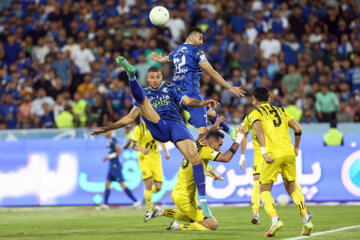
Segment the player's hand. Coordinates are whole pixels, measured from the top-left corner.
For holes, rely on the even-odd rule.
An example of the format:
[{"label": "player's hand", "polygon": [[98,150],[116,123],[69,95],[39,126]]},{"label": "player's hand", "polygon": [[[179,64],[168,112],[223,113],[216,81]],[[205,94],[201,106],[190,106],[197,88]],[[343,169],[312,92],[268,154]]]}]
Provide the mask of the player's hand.
[{"label": "player's hand", "polygon": [[141,152],[145,155],[146,155],[151,151],[148,149],[143,149]]},{"label": "player's hand", "polygon": [[151,52],[151,57],[156,61],[160,62],[160,61],[162,57],[161,55],[155,52]]},{"label": "player's hand", "polygon": [[109,157],[106,157],[102,160],[105,162],[109,160]]},{"label": "player's hand", "polygon": [[236,128],[237,132],[237,134],[241,134],[245,136],[247,132],[247,126],[246,128],[245,124],[241,123],[243,124],[241,124]]},{"label": "player's hand", "polygon": [[94,135],[98,135],[106,132],[106,131],[105,127],[101,127],[103,128],[99,128],[95,130],[91,133],[92,137]]},{"label": "player's hand", "polygon": [[165,152],[165,158],[166,160],[170,159],[170,154],[167,152]]},{"label": "player's hand", "polygon": [[299,149],[295,147],[294,146],[294,151],[296,156],[298,156],[298,153]]},{"label": "player's hand", "polygon": [[263,155],[263,156],[265,160],[268,164],[270,164],[274,163],[274,159],[269,156],[270,155],[264,154]]},{"label": "player's hand", "polygon": [[246,165],[245,164],[245,155],[243,154],[241,154],[240,161],[239,160],[239,165],[242,170],[245,170]]},{"label": "player's hand", "polygon": [[213,108],[216,108],[220,103],[212,99],[204,101],[205,102],[205,106]]},{"label": "player's hand", "polygon": [[217,118],[214,124],[211,129],[217,131],[217,130],[221,130],[223,128],[219,126],[221,125],[220,124],[225,120],[225,117],[223,116],[221,116]]},{"label": "player's hand", "polygon": [[241,87],[237,87],[231,86],[228,90],[233,93],[239,97],[244,96],[245,92]]}]

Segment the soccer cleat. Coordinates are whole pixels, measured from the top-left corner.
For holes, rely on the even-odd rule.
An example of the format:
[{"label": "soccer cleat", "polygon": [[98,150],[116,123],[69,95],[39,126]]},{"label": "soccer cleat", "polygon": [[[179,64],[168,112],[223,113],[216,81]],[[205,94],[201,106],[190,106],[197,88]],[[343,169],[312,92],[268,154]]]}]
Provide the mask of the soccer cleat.
[{"label": "soccer cleat", "polygon": [[127,73],[128,73],[129,77],[134,77],[135,75],[136,70],[134,66],[130,65],[127,61],[123,56],[119,56],[116,58],[116,62],[122,66],[123,66]]},{"label": "soccer cleat", "polygon": [[304,224],[302,230],[301,235],[304,236],[310,236],[313,229],[313,225],[311,221],[310,220]]},{"label": "soccer cleat", "polygon": [[154,205],[153,205],[151,209],[147,211],[146,212],[144,218],[144,222],[146,222],[153,218],[160,216],[164,215],[163,214],[163,209],[158,206]]},{"label": "soccer cleat", "polygon": [[214,169],[211,165],[210,162],[207,166],[205,173],[205,175],[213,178],[216,180],[224,180]]},{"label": "soccer cleat", "polygon": [[137,201],[133,203],[132,206],[133,208],[137,209],[141,208],[141,202]]},{"label": "soccer cleat", "polygon": [[110,207],[106,204],[101,204],[94,209],[99,210],[108,210],[109,208]]},{"label": "soccer cleat", "polygon": [[260,220],[258,219],[260,218],[259,215],[260,214],[254,214],[251,219],[251,223],[257,225],[259,225]]},{"label": "soccer cleat", "polygon": [[234,141],[236,140],[237,136],[237,132],[236,128],[233,128],[230,134],[231,139]]},{"label": "soccer cleat", "polygon": [[276,232],[283,228],[284,224],[283,223],[279,218],[278,221],[273,224],[272,225],[268,232],[265,235],[265,236],[270,237],[271,237],[275,236]]},{"label": "soccer cleat", "polygon": [[171,225],[165,230],[181,230],[181,224],[175,221],[173,221],[169,224]]}]

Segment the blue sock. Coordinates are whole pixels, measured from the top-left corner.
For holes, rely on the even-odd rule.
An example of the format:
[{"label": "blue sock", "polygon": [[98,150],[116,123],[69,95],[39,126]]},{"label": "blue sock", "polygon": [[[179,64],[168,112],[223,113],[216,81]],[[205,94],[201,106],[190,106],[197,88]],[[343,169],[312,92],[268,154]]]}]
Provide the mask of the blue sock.
[{"label": "blue sock", "polygon": [[127,188],[125,188],[124,191],[128,197],[134,201],[135,203],[137,200],[133,195],[131,191]]},{"label": "blue sock", "polygon": [[[231,133],[233,129],[228,126],[226,122],[224,122],[224,121],[220,123],[220,127],[222,127],[222,130],[228,133],[228,134],[232,134]],[[212,123],[213,124],[215,123],[218,116],[216,115],[215,117],[210,119],[210,120]]]},{"label": "blue sock", "polygon": [[110,194],[110,189],[106,189],[104,195],[104,202],[107,206],[108,203],[108,201]]},{"label": "blue sock", "polygon": [[205,177],[203,165],[201,162],[200,164],[192,166],[193,170],[193,178],[197,187],[198,191],[199,197],[207,195],[206,194],[206,190]]},{"label": "blue sock", "polygon": [[138,82],[135,77],[129,77],[129,83],[133,97],[135,98],[136,102],[140,104],[141,103],[144,101],[145,97],[144,92],[141,86]]}]

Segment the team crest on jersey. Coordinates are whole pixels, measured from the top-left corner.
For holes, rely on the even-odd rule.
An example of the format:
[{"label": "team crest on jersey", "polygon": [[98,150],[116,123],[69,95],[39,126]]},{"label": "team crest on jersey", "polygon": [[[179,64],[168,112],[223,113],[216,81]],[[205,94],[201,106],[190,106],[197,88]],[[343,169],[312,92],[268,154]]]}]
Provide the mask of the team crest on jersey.
[{"label": "team crest on jersey", "polygon": [[168,88],[166,87],[164,87],[163,90],[163,92],[167,93],[168,92]]}]

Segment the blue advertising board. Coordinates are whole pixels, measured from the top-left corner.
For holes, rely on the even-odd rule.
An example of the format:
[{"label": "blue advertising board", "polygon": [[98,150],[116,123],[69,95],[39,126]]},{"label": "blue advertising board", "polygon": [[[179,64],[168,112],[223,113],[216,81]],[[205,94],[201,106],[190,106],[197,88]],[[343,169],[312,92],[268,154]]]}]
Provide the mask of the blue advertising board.
[{"label": "blue advertising board", "polygon": [[[0,140],[0,206],[77,205],[92,205],[102,203],[108,164],[101,161],[107,154],[106,139],[102,137],[94,138],[36,139]],[[299,155],[297,159],[297,177],[307,201],[321,202],[326,201],[360,201],[360,134],[345,134],[345,145],[341,147],[327,147],[323,145],[323,134],[304,134],[302,138]],[[251,198],[252,184],[252,166],[253,152],[251,139],[249,139],[246,155],[246,171],[240,169],[238,165],[240,152],[236,153],[231,163],[212,163],[215,169],[224,177],[224,181],[216,181],[211,178],[207,178],[207,198],[209,203],[249,203]],[[167,143],[171,157],[169,161],[162,158],[164,177],[163,189],[152,196],[154,201],[168,204],[172,203],[171,192],[177,181],[177,173],[182,160],[182,156],[172,143]],[[142,199],[144,186],[141,180],[141,174],[137,159],[137,153],[133,150],[124,150],[121,157],[126,185],[132,190],[138,199]],[[126,197],[118,183],[113,182],[111,186],[113,192],[109,200],[110,204],[130,204],[131,200]],[[274,198],[285,192],[280,176],[273,189]],[[224,139],[223,151],[228,150],[232,143],[228,136]],[[120,145],[124,143],[124,138],[118,138]]]}]

